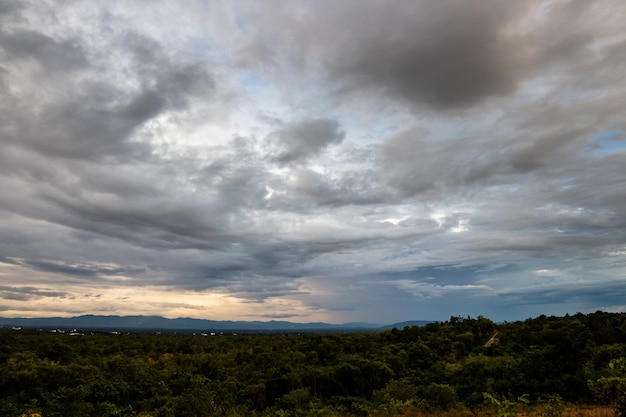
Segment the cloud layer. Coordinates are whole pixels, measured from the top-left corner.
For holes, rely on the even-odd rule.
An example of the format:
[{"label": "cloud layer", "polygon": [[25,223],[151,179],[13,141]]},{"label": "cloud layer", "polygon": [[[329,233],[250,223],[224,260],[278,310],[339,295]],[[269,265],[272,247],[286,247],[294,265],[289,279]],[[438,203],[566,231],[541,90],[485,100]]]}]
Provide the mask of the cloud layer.
[{"label": "cloud layer", "polygon": [[618,1],[449,1],[241,2],[156,2],[151,7],[114,1],[96,5],[77,2],[5,2],[0,8],[0,272],[0,312],[7,316],[68,315],[81,313],[154,314],[222,319],[271,319],[392,322],[413,319],[444,319],[452,315],[485,315],[498,320],[599,309],[623,311],[626,287],[626,81],[626,7]]}]

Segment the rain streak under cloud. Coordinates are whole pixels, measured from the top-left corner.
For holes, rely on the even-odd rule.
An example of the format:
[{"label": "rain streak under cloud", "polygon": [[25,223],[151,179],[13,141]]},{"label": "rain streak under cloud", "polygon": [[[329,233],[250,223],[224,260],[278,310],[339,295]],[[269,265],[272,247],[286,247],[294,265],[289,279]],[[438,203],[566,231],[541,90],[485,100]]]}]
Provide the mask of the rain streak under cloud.
[{"label": "rain streak under cloud", "polygon": [[221,319],[391,323],[411,319],[445,319],[453,315],[483,315],[496,320],[514,320],[539,315],[626,309],[626,42],[625,2],[456,0],[356,1],[13,1],[0,4],[0,317],[136,314]]}]

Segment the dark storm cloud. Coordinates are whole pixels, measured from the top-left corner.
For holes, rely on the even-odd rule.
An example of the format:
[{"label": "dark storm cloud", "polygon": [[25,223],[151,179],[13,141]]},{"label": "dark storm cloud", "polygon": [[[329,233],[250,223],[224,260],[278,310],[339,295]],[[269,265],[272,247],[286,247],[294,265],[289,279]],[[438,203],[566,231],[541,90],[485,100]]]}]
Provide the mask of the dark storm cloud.
[{"label": "dark storm cloud", "polygon": [[323,149],[333,144],[338,144],[344,139],[345,133],[336,120],[328,119],[310,119],[293,124],[274,132],[269,135],[269,140],[275,144],[278,148],[278,153],[274,157],[276,161],[282,164],[294,162],[301,162],[309,158],[317,156]]},{"label": "dark storm cloud", "polygon": [[[606,20],[615,21],[617,15],[610,4],[574,1],[548,3],[534,0],[507,2],[492,0],[466,2],[461,0],[425,1],[397,0],[383,3],[375,1],[316,2],[314,6],[277,1],[273,7],[280,12],[256,16],[257,22],[248,22],[247,29],[259,28],[256,39],[239,51],[239,60],[249,68],[260,55],[257,66],[261,68],[293,65],[296,72],[311,69],[325,75],[340,95],[339,104],[347,95],[364,93],[391,98],[419,109],[426,108],[439,110],[468,108],[491,97],[508,97],[534,78],[552,70],[575,67],[585,70],[590,60],[597,60],[597,51],[593,50],[594,41]],[[605,54],[606,59],[613,58],[615,54]],[[574,82],[590,83],[581,79]]]},{"label": "dark storm cloud", "polygon": [[[527,6],[527,2],[501,2],[497,1],[469,2],[447,0],[435,2],[395,2],[383,4],[369,3],[363,8],[357,6],[353,10],[349,25],[359,31],[355,43],[341,45],[341,49],[330,64],[331,74],[347,80],[349,89],[373,89],[415,104],[424,103],[438,108],[459,107],[475,103],[489,96],[507,94],[515,90],[524,75],[525,58],[525,36],[521,33],[505,34],[506,30],[517,24],[516,20]],[[384,18],[371,21],[374,13],[381,13]]]},{"label": "dark storm cloud", "polygon": [[[297,67],[306,66],[312,57],[334,82],[341,81],[340,92],[366,91],[395,98],[413,105],[425,104],[437,108],[455,108],[473,104],[491,96],[500,96],[514,92],[530,70],[529,34],[520,27],[525,16],[533,2],[510,2],[488,1],[470,3],[456,0],[434,2],[395,1],[383,3],[373,1],[345,2],[340,3],[318,2],[315,8],[306,8],[294,17],[288,13],[276,13],[272,19],[281,20],[275,24],[277,35],[273,42],[279,45],[288,32],[291,42],[286,48]],[[240,51],[243,56],[259,54],[261,42]],[[285,11],[290,9],[290,3],[280,3]]]}]

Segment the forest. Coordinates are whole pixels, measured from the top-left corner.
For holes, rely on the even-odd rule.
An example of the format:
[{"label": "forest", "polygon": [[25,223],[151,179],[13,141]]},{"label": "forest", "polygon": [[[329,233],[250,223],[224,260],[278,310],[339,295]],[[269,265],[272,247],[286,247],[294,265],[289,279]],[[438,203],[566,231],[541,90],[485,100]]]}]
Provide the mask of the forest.
[{"label": "forest", "polygon": [[589,314],[576,314],[563,317],[543,316],[516,322],[495,323],[484,317],[452,317],[447,321],[374,332],[348,333],[293,333],[221,335],[133,333],[85,332],[81,335],[30,329],[0,329],[0,415],[9,417],[32,416],[51,417],[84,416],[200,417],[221,416],[394,416],[443,415],[468,416],[487,415],[501,417],[513,416],[523,408],[541,404],[542,416],[559,417],[567,405],[608,406],[618,415],[626,415],[626,313],[599,312]]}]

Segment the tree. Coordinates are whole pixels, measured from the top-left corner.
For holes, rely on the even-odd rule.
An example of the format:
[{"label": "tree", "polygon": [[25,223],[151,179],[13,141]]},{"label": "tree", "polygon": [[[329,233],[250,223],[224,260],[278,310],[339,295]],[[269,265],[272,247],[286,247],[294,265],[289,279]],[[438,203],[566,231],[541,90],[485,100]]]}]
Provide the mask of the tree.
[{"label": "tree", "polygon": [[588,384],[590,389],[593,393],[596,400],[604,404],[614,404],[616,407],[616,412],[618,416],[626,417],[626,358],[613,359],[609,364],[609,368],[611,371],[611,376],[606,377],[602,377],[594,381],[589,381]]}]

